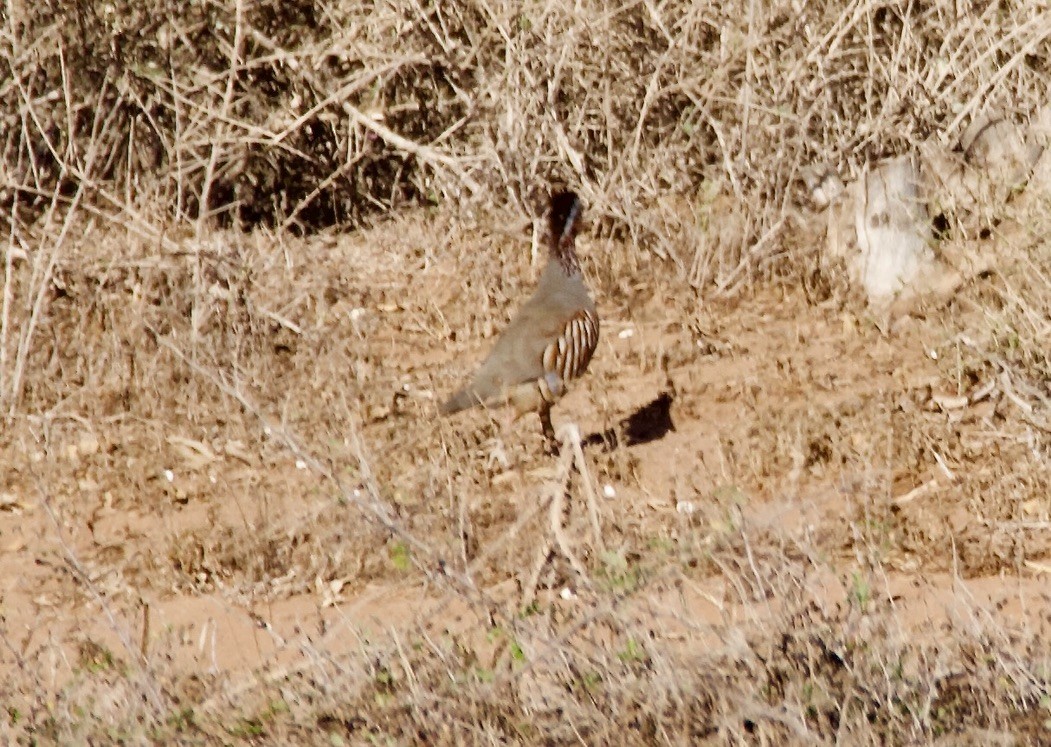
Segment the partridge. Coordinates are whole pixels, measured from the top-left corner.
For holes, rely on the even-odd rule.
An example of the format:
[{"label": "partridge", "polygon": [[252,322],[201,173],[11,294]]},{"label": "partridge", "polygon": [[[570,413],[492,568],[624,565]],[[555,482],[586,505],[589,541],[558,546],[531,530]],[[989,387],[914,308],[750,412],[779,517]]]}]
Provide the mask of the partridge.
[{"label": "partridge", "polygon": [[549,219],[549,258],[535,291],[499,337],[490,353],[467,385],[453,395],[440,408],[442,414],[451,414],[475,406],[512,406],[518,417],[534,411],[539,414],[544,434],[550,442],[554,436],[550,415],[551,406],[564,394],[568,382],[584,373],[596,348],[599,335],[599,320],[596,307],[585,284],[575,251],[575,235],[580,223],[582,208],[576,193],[565,191],[552,195]]}]

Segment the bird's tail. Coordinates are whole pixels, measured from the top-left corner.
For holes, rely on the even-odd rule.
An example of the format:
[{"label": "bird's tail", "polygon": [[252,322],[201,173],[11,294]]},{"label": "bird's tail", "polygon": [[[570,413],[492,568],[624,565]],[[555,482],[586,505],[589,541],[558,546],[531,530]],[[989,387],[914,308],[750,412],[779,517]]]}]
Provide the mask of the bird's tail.
[{"label": "bird's tail", "polygon": [[481,403],[481,401],[475,392],[469,388],[465,387],[457,392],[441,405],[439,409],[440,414],[445,415],[450,415],[475,406]]}]

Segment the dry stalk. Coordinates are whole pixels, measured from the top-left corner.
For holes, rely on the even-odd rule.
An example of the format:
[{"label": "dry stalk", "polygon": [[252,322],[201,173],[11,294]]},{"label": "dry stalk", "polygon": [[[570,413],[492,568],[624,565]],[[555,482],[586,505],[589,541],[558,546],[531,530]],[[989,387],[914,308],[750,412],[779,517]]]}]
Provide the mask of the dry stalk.
[{"label": "dry stalk", "polygon": [[[8,406],[6,415],[9,419],[15,416],[21,396],[25,369],[32,345],[35,331],[44,310],[45,300],[49,291],[52,276],[72,227],[76,224],[78,206],[84,196],[88,183],[82,180],[78,183],[78,187],[68,210],[65,215],[59,235],[48,251],[39,251],[35,254],[36,258],[34,273],[37,277],[35,284],[35,296],[27,325],[20,332],[20,338],[9,389],[7,393]],[[38,267],[43,269],[36,273]]]},{"label": "dry stalk", "polygon": [[592,529],[595,548],[601,553],[605,553],[596,494],[583,452],[579,428],[574,423],[568,423],[560,427],[561,452],[554,477],[547,485],[546,496],[539,506],[548,505],[550,535],[539,548],[530,574],[524,585],[521,607],[528,608],[534,600],[541,573],[551,558],[552,550],[556,547],[567,560],[585,587],[591,585],[590,578],[584,565],[574,552],[565,531],[565,524],[567,513],[567,501],[574,464],[584,483],[587,509]]},{"label": "dry stalk", "polygon": [[10,332],[11,306],[13,298],[14,267],[16,240],[16,233],[15,228],[17,224],[19,202],[17,196],[12,201],[10,218],[9,235],[7,247],[4,253],[4,277],[2,303],[0,307],[0,402],[7,398],[8,354],[8,343]]},{"label": "dry stalk", "polygon": [[588,515],[590,520],[595,547],[601,555],[606,552],[601,525],[599,504],[593,481],[584,456],[580,431],[576,424],[570,423],[564,426],[563,441],[563,448],[572,448],[575,465],[584,485]]},{"label": "dry stalk", "polygon": [[365,516],[370,517],[386,530],[404,542],[411,548],[410,558],[415,567],[423,573],[428,580],[442,586],[448,586],[490,618],[497,614],[497,606],[475,586],[468,575],[457,573],[423,541],[406,529],[394,516],[394,512],[382,497],[359,433],[353,433],[361,478],[370,500],[366,500],[360,490],[347,487],[334,471],[300,445],[292,433],[270,420],[256,404],[236,386],[228,382],[218,374],[206,369],[147,324],[147,328],[161,346],[173,354],[198,376],[211,383],[227,396],[236,401],[259,421],[265,433],[279,443],[313,472],[334,485],[346,502],[359,508]]},{"label": "dry stalk", "polygon": [[55,538],[62,549],[65,561],[81,586],[87,590],[105,617],[111,630],[116,634],[132,665],[140,673],[144,699],[151,707],[153,716],[159,717],[164,713],[167,706],[167,699],[157,681],[148,660],[142,657],[142,647],[135,645],[127,627],[119,622],[109,603],[93,582],[89,574],[66,539],[65,534],[43,485],[38,483],[38,503],[44,510],[50,522]]},{"label": "dry stalk", "polygon": [[203,238],[206,219],[213,214],[210,207],[210,198],[218,162],[221,154],[225,159],[229,134],[227,122],[235,94],[235,85],[238,80],[244,43],[244,11],[243,0],[235,0],[234,39],[230,48],[229,65],[226,74],[225,86],[218,116],[219,122],[217,136],[212,143],[203,178],[196,224],[196,235],[199,242]]}]

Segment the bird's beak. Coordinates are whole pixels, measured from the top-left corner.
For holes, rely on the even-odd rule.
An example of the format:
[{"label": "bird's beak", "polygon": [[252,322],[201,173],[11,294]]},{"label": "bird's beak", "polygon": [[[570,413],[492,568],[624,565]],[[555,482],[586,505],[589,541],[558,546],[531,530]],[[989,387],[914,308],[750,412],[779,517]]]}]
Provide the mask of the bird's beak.
[{"label": "bird's beak", "polygon": [[572,236],[575,225],[581,213],[581,209],[579,200],[574,200],[571,207],[564,224],[563,228],[559,237],[559,241],[561,242]]}]

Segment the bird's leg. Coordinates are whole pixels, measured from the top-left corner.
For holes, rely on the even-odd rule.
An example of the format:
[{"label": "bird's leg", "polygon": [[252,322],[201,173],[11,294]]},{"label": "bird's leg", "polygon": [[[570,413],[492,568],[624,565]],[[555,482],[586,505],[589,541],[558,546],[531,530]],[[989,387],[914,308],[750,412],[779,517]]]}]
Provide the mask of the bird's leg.
[{"label": "bird's leg", "polygon": [[549,448],[554,448],[556,444],[555,433],[552,425],[551,416],[551,405],[545,401],[540,407],[538,412],[544,437],[548,444]]}]

